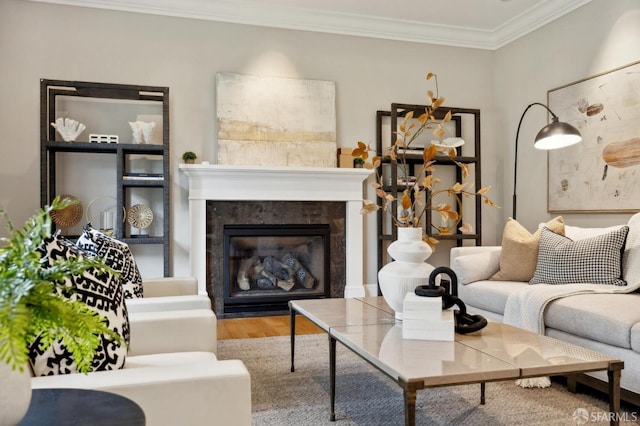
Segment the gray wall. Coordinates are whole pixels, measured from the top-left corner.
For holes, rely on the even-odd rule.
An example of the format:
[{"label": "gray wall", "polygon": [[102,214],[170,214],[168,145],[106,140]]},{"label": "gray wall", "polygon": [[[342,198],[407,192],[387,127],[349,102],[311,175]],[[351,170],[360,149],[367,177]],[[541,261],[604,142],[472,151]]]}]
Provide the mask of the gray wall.
[{"label": "gray wall", "polygon": [[[337,89],[338,146],[352,147],[359,140],[375,142],[375,111],[388,108],[391,102],[424,103],[428,85],[423,76],[430,71],[439,74],[440,94],[446,97],[446,105],[474,108],[482,110],[483,185],[493,184],[493,199],[505,209],[484,211],[485,244],[499,244],[504,219],[510,214],[513,144],[517,122],[525,106],[532,101],[546,102],[546,90],[640,59],[640,5],[634,0],[597,0],[496,52],[231,24],[11,0],[0,1],[0,204],[10,211],[15,223],[20,225],[39,205],[39,78],[169,86],[171,90],[171,143],[173,262],[174,275],[188,274],[188,227],[186,179],[178,170],[181,153],[189,149],[199,153],[201,159],[214,162],[215,118],[215,73],[221,71],[335,81]],[[532,113],[521,135],[521,164],[519,217],[528,228],[546,219],[546,155],[524,147],[547,118]],[[376,281],[375,229],[372,221],[367,222],[366,282]],[[579,215],[572,222],[597,225],[624,220],[628,215]],[[441,246],[430,260],[434,265],[447,264],[448,249]],[[521,176],[541,176],[539,183]]]},{"label": "gray wall", "polygon": [[[494,70],[495,107],[498,116],[496,132],[499,136],[496,163],[509,164],[508,168],[501,168],[496,179],[496,186],[504,190],[502,197],[504,208],[502,213],[504,219],[511,215],[511,198],[513,187],[513,158],[517,125],[526,106],[533,102],[547,103],[547,91],[640,60],[640,2],[633,0],[595,0],[566,16],[498,50],[495,55]],[[534,107],[527,114],[521,127],[518,154],[518,221],[531,230],[554,215],[547,213],[547,152],[533,149],[533,141],[536,134],[547,121],[547,115],[543,108]],[[570,225],[591,227],[606,226],[626,222],[630,214],[561,214]],[[498,239],[502,229],[497,227]],[[640,201],[636,206],[640,211]]]}]

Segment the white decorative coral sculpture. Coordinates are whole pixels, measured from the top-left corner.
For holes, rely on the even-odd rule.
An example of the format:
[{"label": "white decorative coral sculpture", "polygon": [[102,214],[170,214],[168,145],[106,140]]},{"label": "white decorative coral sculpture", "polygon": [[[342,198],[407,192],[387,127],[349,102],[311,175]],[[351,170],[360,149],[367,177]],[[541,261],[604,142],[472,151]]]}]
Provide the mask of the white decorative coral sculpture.
[{"label": "white decorative coral sculpture", "polygon": [[58,118],[55,122],[51,124],[58,132],[62,137],[64,141],[69,142],[75,141],[78,136],[86,129],[85,125],[75,120],[68,118]]},{"label": "white decorative coral sculpture", "polygon": [[152,139],[153,130],[156,124],[155,122],[149,122],[138,121],[134,122],[129,122],[131,128],[133,132],[133,138],[136,143],[141,144],[146,143],[150,143]]}]

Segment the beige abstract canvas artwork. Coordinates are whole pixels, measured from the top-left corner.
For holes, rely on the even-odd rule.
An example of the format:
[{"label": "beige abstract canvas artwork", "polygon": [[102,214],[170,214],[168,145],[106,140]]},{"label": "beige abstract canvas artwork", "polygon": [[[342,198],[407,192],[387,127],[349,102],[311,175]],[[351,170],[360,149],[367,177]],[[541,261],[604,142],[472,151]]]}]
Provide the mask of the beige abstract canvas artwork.
[{"label": "beige abstract canvas artwork", "polygon": [[216,77],[217,141],[218,163],[230,165],[324,167],[336,167],[336,128],[335,83],[328,81],[296,79],[247,75],[232,73],[218,73]]}]

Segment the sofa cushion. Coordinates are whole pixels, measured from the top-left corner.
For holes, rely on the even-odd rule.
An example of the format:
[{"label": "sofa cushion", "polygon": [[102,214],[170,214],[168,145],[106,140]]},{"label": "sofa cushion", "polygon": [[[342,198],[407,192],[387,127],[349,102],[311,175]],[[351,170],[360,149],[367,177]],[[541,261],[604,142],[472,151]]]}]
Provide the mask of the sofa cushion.
[{"label": "sofa cushion", "polygon": [[622,279],[622,255],[627,234],[629,229],[626,225],[609,233],[576,241],[554,233],[546,228],[542,229],[536,271],[529,284],[564,284],[581,283],[600,284],[624,286],[626,282]]},{"label": "sofa cushion", "polygon": [[[504,228],[502,242],[502,248],[500,256],[500,270],[490,278],[491,280],[504,281],[528,281],[533,277],[536,267],[536,262],[538,255],[538,248],[541,229],[532,234],[523,227],[520,223],[513,219],[509,218]],[[564,235],[564,222],[563,217],[559,216],[543,225],[554,232]]]},{"label": "sofa cushion", "polygon": [[[65,278],[65,282],[57,287],[57,292],[73,300],[81,300],[87,304],[90,309],[96,312],[107,320],[108,327],[122,337],[120,344],[111,340],[109,336],[103,335],[92,364],[92,371],[120,369],[124,366],[130,332],[127,311],[125,305],[122,287],[118,278],[110,273],[98,273],[94,270],[89,270],[82,274]],[[55,343],[47,350],[43,351],[40,345],[41,338],[39,335],[30,346],[30,359],[34,375],[38,376],[43,375],[64,374],[77,372],[77,366],[67,348],[59,341]],[[45,241],[41,250],[43,261],[43,267],[49,267],[58,259],[86,255],[71,242],[60,236],[56,235]],[[73,292],[63,292],[64,288],[73,288]]]},{"label": "sofa cushion", "polygon": [[194,351],[192,352],[182,352],[155,354],[132,356],[128,358],[124,368],[126,369],[141,368],[153,366],[180,365],[189,364],[204,361],[217,361],[216,355],[211,352],[199,351]]},{"label": "sofa cushion", "polygon": [[640,353],[640,322],[638,322],[632,327],[631,332],[631,349],[635,351],[636,352]]},{"label": "sofa cushion", "polygon": [[80,248],[86,250],[101,258],[107,265],[120,274],[120,278],[124,291],[125,298],[139,298],[143,297],[143,288],[141,275],[128,245],[93,228],[90,223],[83,228],[83,232],[75,244]]},{"label": "sofa cushion", "polygon": [[501,315],[505,314],[504,313],[508,295],[520,288],[529,286],[526,282],[502,281],[490,281],[478,281],[468,285],[459,286],[458,291],[460,299],[465,303],[474,307]]},{"label": "sofa cushion", "polygon": [[629,287],[640,288],[640,213],[633,215],[628,222],[629,231],[625,245],[625,248],[623,256],[623,278]]},{"label": "sofa cushion", "polygon": [[[629,349],[633,347],[632,328],[640,322],[640,294],[635,293],[629,294],[597,294],[591,293],[570,296],[558,299],[549,304],[545,312],[545,326],[589,339],[616,346]],[[640,329],[636,329],[635,347],[640,349]]]}]

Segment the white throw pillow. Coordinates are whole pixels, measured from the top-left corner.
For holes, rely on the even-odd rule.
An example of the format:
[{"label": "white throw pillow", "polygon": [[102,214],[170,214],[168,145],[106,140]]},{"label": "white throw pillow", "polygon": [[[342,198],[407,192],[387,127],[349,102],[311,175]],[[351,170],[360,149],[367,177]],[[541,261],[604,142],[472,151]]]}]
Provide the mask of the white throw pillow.
[{"label": "white throw pillow", "polygon": [[460,256],[455,259],[457,264],[456,271],[458,278],[460,284],[467,284],[478,281],[487,280],[499,270],[500,264],[500,249],[470,255]]},{"label": "white throw pillow", "polygon": [[566,225],[565,223],[565,233],[564,235],[574,241],[590,238],[601,235],[609,233],[616,230],[620,228],[625,225],[617,225],[609,227],[601,228],[586,228],[574,226]]}]

